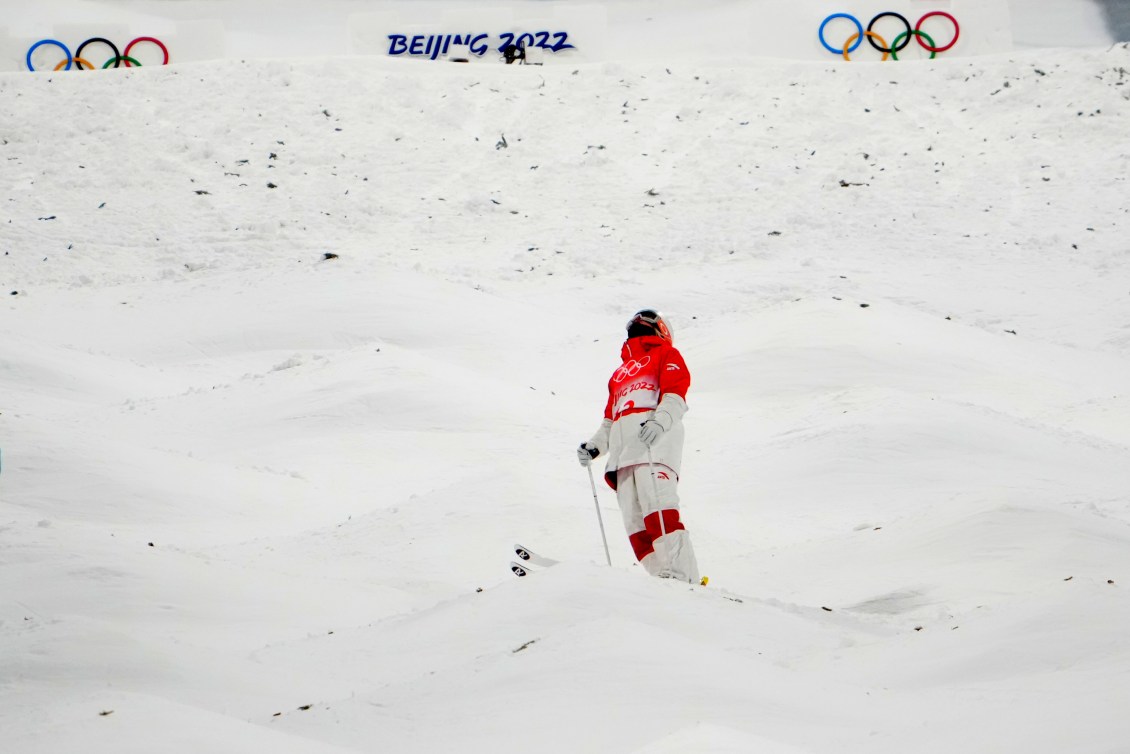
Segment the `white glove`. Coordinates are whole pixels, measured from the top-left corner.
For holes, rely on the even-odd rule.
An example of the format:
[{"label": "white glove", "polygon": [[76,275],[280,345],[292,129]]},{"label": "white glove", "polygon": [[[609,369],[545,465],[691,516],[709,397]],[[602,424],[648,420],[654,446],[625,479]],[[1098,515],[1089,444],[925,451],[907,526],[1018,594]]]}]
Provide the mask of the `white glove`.
[{"label": "white glove", "polygon": [[590,464],[600,453],[599,449],[593,444],[589,442],[582,442],[577,450],[577,454],[578,460],[581,466],[588,467]]},{"label": "white glove", "polygon": [[651,447],[662,435],[666,430],[659,422],[654,419],[649,419],[641,424],[641,429],[639,433],[639,438],[647,447]]},{"label": "white glove", "polygon": [[662,436],[664,432],[670,429],[673,423],[673,418],[670,413],[662,406],[645,421],[641,425],[641,429],[638,436],[641,441],[649,448]]},{"label": "white glove", "polygon": [[611,419],[604,419],[597,431],[588,441],[581,443],[577,450],[578,461],[584,467],[588,467],[591,461],[608,450],[609,446],[609,437],[612,423]]}]

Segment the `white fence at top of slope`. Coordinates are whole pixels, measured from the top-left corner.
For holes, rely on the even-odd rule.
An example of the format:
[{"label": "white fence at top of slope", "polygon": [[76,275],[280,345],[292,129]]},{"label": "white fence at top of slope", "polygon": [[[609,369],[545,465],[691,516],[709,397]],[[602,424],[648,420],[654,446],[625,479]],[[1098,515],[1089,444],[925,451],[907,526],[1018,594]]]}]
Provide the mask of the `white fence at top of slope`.
[{"label": "white fence at top of slope", "polygon": [[[842,50],[851,37],[850,56],[854,62],[874,62],[883,57],[876,47],[890,47],[898,35],[899,60],[929,58],[928,47],[945,48],[938,57],[964,57],[1009,51],[1013,45],[1013,26],[1008,0],[651,0],[647,2],[574,3],[565,1],[501,0],[484,4],[465,0],[368,0],[333,0],[316,4],[282,0],[270,15],[231,12],[221,18],[194,17],[183,8],[200,7],[215,15],[218,6],[149,2],[101,5],[102,20],[58,11],[58,6],[31,9],[21,14],[19,27],[0,25],[0,71],[54,70],[87,39],[100,38],[114,43],[119,50],[137,37],[154,37],[167,46],[171,63],[218,59],[281,58],[338,55],[369,55],[425,61],[465,58],[473,62],[501,63],[506,45],[524,45],[532,61],[549,65],[616,60],[670,61],[692,59],[736,60],[753,57],[843,61]],[[139,44],[130,64],[159,65],[164,59],[157,44]],[[90,67],[101,68],[115,57],[110,45],[95,43],[87,47]],[[29,60],[28,49],[45,38],[62,43],[39,46]]]}]

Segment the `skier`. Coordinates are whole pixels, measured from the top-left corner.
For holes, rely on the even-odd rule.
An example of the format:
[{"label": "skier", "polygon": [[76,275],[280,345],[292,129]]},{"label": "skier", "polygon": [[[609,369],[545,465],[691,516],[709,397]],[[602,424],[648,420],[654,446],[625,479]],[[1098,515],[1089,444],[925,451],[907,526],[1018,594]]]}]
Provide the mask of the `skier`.
[{"label": "skier", "polygon": [[526,49],[524,41],[517,45],[509,44],[503,50],[503,54],[506,65],[514,64],[516,60],[520,64],[525,64],[526,58]]},{"label": "skier", "polygon": [[616,492],[626,530],[635,555],[648,574],[699,584],[698,567],[689,536],[679,517],[677,486],[684,436],[682,418],[687,410],[685,398],[691,379],[682,355],[673,345],[672,328],[656,310],[644,309],[634,314],[627,324],[627,338],[621,349],[622,365],[612,374],[603,422],[591,439],[580,444],[576,454],[582,466],[588,466],[597,456],[607,454],[605,480]]}]

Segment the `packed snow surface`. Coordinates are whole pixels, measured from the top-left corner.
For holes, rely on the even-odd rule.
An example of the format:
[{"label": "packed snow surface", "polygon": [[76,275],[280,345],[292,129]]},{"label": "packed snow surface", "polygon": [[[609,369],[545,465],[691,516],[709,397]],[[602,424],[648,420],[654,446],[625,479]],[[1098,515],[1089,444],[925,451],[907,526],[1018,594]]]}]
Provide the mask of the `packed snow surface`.
[{"label": "packed snow surface", "polygon": [[[423,752],[1110,753],[1130,750],[1130,187],[1130,52],[1123,46],[925,63],[630,63],[532,67],[432,65],[363,58],[208,63],[78,74],[0,74],[0,723],[4,754],[163,752]],[[633,563],[611,491],[598,492],[614,565],[605,565],[592,491],[573,449],[596,429],[628,314],[645,305],[665,311],[693,374],[681,498],[708,588],[649,579]],[[517,541],[564,562],[519,581],[507,571]]]}]

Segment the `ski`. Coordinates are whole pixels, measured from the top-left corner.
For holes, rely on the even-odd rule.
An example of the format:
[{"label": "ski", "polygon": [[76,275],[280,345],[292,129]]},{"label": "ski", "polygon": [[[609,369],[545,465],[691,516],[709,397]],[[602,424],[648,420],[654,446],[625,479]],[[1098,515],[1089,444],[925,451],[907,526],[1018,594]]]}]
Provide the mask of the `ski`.
[{"label": "ski", "polygon": [[539,555],[530,549],[519,544],[513,546],[513,553],[519,559],[510,563],[511,570],[517,577],[525,577],[536,570],[558,564],[557,560]]},{"label": "ski", "polygon": [[539,555],[531,550],[517,543],[514,547],[514,554],[522,561],[529,564],[538,566],[547,567],[557,564],[559,561]]}]

